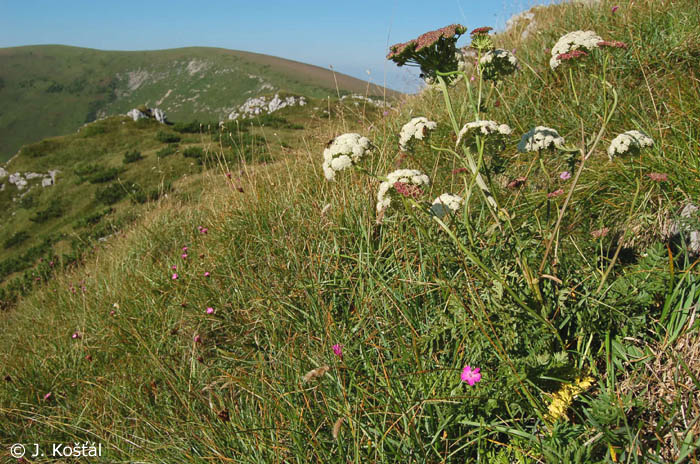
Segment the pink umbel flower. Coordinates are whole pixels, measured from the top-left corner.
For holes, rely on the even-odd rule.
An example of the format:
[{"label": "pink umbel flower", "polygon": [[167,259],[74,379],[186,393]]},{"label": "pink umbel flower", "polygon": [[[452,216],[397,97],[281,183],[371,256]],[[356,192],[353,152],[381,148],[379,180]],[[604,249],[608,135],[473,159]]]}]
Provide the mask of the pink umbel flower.
[{"label": "pink umbel flower", "polygon": [[187,252],[188,248],[187,246],[184,246],[182,249],[183,252]]},{"label": "pink umbel flower", "polygon": [[619,8],[620,7],[616,5],[614,6],[613,6],[611,10],[613,14],[614,13],[619,9]]},{"label": "pink umbel flower", "polygon": [[204,273],[205,278],[206,277],[210,277],[210,271],[209,273],[208,271]]},{"label": "pink umbel flower", "polygon": [[335,355],[341,358],[343,357],[343,345],[341,344],[336,344],[332,346],[333,351]]},{"label": "pink umbel flower", "polygon": [[668,175],[664,173],[658,173],[654,172],[652,173],[648,173],[647,176],[648,177],[652,180],[658,182],[664,182],[668,181]]},{"label": "pink umbel flower", "polygon": [[563,171],[559,176],[561,180],[567,180],[571,178],[571,173],[567,171]]},{"label": "pink umbel flower", "polygon": [[625,42],[617,41],[601,41],[597,43],[598,47],[603,47],[620,48],[627,49],[628,47],[626,43]]},{"label": "pink umbel flower", "polygon": [[419,186],[406,183],[402,182],[395,182],[393,186],[397,193],[405,197],[410,198],[417,198],[424,193]]},{"label": "pink umbel flower", "polygon": [[171,278],[173,279],[171,280],[177,280],[179,276],[178,275],[177,273],[173,273]]},{"label": "pink umbel flower", "polygon": [[481,377],[480,368],[474,368],[473,370],[471,366],[467,365],[464,368],[461,374],[461,380],[468,383],[471,387],[476,383],[481,381]]},{"label": "pink umbel flower", "polygon": [[557,60],[562,61],[572,60],[581,57],[589,55],[585,52],[581,50],[573,50],[569,52],[557,55]]},{"label": "pink umbel flower", "polygon": [[214,313],[214,309],[212,307],[208,307],[206,310],[206,314],[212,314]]},{"label": "pink umbel flower", "polygon": [[181,256],[182,259],[187,259],[188,256],[187,253],[183,253]]},{"label": "pink umbel flower", "polygon": [[554,191],[547,194],[547,198],[553,198],[562,195],[564,192],[564,190],[562,189],[558,189]]}]

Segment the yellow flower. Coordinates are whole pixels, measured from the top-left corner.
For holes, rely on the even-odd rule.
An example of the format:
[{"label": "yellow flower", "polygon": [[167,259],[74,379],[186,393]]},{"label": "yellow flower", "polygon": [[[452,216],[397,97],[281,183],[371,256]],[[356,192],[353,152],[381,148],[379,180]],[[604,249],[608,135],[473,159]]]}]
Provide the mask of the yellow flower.
[{"label": "yellow flower", "polygon": [[552,395],[552,401],[545,416],[545,420],[551,425],[555,423],[560,418],[565,416],[567,410],[568,410],[576,396],[590,388],[593,384],[594,380],[592,377],[587,377],[583,378],[577,378],[574,383],[565,385],[557,392]]}]

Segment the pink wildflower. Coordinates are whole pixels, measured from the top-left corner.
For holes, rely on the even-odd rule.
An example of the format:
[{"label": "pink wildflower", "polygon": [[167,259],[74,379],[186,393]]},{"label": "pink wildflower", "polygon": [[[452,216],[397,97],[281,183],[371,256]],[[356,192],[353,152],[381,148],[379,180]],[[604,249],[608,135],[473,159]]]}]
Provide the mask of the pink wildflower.
[{"label": "pink wildflower", "polygon": [[187,259],[188,256],[187,253],[183,253],[181,256],[182,259]]},{"label": "pink wildflower", "polygon": [[210,271],[209,273],[208,271],[204,273],[205,278],[206,277],[210,277]]},{"label": "pink wildflower", "polygon": [[111,315],[109,316],[114,316],[116,314],[114,310],[111,310],[109,314]]},{"label": "pink wildflower", "polygon": [[646,175],[652,180],[658,182],[663,182],[668,181],[668,175],[664,173],[659,173],[653,172]]},{"label": "pink wildflower", "polygon": [[423,192],[421,188],[415,185],[410,184],[402,182],[394,182],[393,186],[397,193],[405,197],[410,198],[416,198],[423,194]]},{"label": "pink wildflower", "polygon": [[232,176],[233,175],[229,172],[227,172],[226,175],[226,177],[230,179]]},{"label": "pink wildflower", "polygon": [[475,77],[473,74],[470,78],[470,81],[473,82],[477,79]]},{"label": "pink wildflower", "polygon": [[52,394],[53,393],[49,392],[45,394],[43,398],[46,401],[50,400],[52,396]]},{"label": "pink wildflower", "polygon": [[172,280],[177,280],[179,276],[178,275],[177,273],[173,273],[172,276]]},{"label": "pink wildflower", "polygon": [[470,35],[474,35],[487,34],[494,28],[491,27],[480,27],[471,31]]},{"label": "pink wildflower", "polygon": [[461,380],[467,382],[471,387],[476,383],[481,381],[480,368],[474,368],[473,370],[471,366],[467,365],[464,368],[461,374]]},{"label": "pink wildflower", "polygon": [[208,307],[206,310],[207,315],[208,314],[212,314],[214,313],[214,309],[212,307]]},{"label": "pink wildflower", "polygon": [[177,265],[172,265],[171,268],[173,270],[177,270]]},{"label": "pink wildflower", "polygon": [[564,61],[571,60],[588,55],[587,53],[581,50],[573,50],[569,52],[557,55],[557,60]]},{"label": "pink wildflower", "polygon": [[613,5],[611,12],[612,10],[613,15],[619,8],[620,7],[616,5],[614,7]]},{"label": "pink wildflower", "polygon": [[563,171],[559,176],[561,180],[567,180],[571,178],[571,173],[567,171]]},{"label": "pink wildflower", "polygon": [[184,246],[182,249],[183,252],[187,252],[188,248],[187,246]]},{"label": "pink wildflower", "polygon": [[341,344],[336,344],[332,346],[333,351],[335,355],[341,358],[343,357],[343,345]]},{"label": "pink wildflower", "polygon": [[622,48],[627,49],[628,47],[626,43],[619,41],[601,41],[597,43],[598,47],[603,47]]},{"label": "pink wildflower", "polygon": [[207,234],[208,232],[208,228],[202,228],[200,231],[201,234]]},{"label": "pink wildflower", "polygon": [[609,228],[605,227],[597,230],[595,230],[590,233],[592,237],[597,238],[605,237],[608,233],[609,232]]},{"label": "pink wildflower", "polygon": [[562,189],[558,189],[554,191],[547,194],[547,198],[553,198],[562,195],[564,192],[564,190]]},{"label": "pink wildflower", "polygon": [[81,337],[79,333],[78,332],[74,332],[72,335],[72,338],[75,339],[80,339]]},{"label": "pink wildflower", "polygon": [[452,169],[452,174],[456,174],[463,173],[468,171],[467,168],[457,168],[453,170]]},{"label": "pink wildflower", "polygon": [[199,335],[195,335],[194,340],[195,343],[201,343],[202,341],[201,336]]},{"label": "pink wildflower", "polygon": [[521,186],[527,181],[527,177],[519,177],[508,183],[507,187],[513,189],[513,188],[517,188]]}]

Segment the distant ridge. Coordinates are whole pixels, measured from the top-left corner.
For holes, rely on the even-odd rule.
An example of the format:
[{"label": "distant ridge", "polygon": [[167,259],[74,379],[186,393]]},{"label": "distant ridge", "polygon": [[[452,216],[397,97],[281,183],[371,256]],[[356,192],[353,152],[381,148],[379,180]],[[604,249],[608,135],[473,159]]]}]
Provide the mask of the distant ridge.
[{"label": "distant ridge", "polygon": [[8,160],[23,144],[74,131],[83,124],[101,117],[125,112],[142,104],[161,107],[171,120],[186,121],[196,119],[207,121],[223,119],[249,98],[278,93],[295,94],[319,98],[347,93],[393,98],[399,93],[328,69],[268,55],[220,48],[194,47],[149,51],[108,51],[60,45],[36,45],[0,49],[0,161]]}]

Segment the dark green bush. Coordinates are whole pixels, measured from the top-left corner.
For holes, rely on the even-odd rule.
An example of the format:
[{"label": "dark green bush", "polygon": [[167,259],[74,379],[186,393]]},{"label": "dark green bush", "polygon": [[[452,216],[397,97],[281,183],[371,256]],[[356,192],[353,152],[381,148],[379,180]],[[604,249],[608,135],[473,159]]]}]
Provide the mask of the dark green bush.
[{"label": "dark green bush", "polygon": [[32,222],[39,223],[43,223],[51,219],[57,218],[61,217],[64,213],[64,206],[61,200],[57,198],[54,198],[46,209],[38,212],[33,215],[30,219]]},{"label": "dark green bush", "polygon": [[75,222],[75,227],[78,228],[92,226],[100,222],[102,218],[114,212],[113,208],[109,207],[101,211],[95,212],[81,218]]},{"label": "dark green bush", "polygon": [[181,137],[175,133],[163,130],[157,131],[156,138],[157,140],[164,143],[176,143],[180,141]]},{"label": "dark green bush", "polygon": [[101,189],[96,192],[95,196],[98,201],[107,205],[111,205],[117,202],[123,198],[127,193],[123,186],[117,183],[113,183]]},{"label": "dark green bush", "polygon": [[144,158],[143,157],[140,151],[134,150],[126,151],[123,161],[124,164],[132,163],[140,160]]},{"label": "dark green bush", "polygon": [[56,150],[60,147],[60,143],[57,141],[49,139],[50,140],[44,140],[38,143],[33,144],[25,146],[21,150],[21,154],[34,158],[40,157],[45,155]]},{"label": "dark green bush", "polygon": [[183,152],[183,156],[186,158],[192,158],[199,159],[203,158],[204,154],[203,148],[199,147],[187,147]]},{"label": "dark green bush", "polygon": [[171,155],[175,153],[176,153],[178,146],[175,144],[171,144],[159,150],[155,155],[159,158],[163,158]]},{"label": "dark green bush", "polygon": [[116,179],[119,174],[119,169],[115,168],[101,168],[95,172],[87,177],[88,181],[93,184],[101,183],[105,183]]},{"label": "dark green bush", "polygon": [[194,121],[187,123],[175,123],[173,126],[173,130],[180,133],[187,133],[196,134],[201,132],[206,133],[213,127],[217,127],[217,125],[212,123],[201,123],[195,119]]},{"label": "dark green bush", "polygon": [[5,249],[8,249],[24,242],[31,236],[25,231],[21,231],[16,233],[4,242],[3,245]]}]

